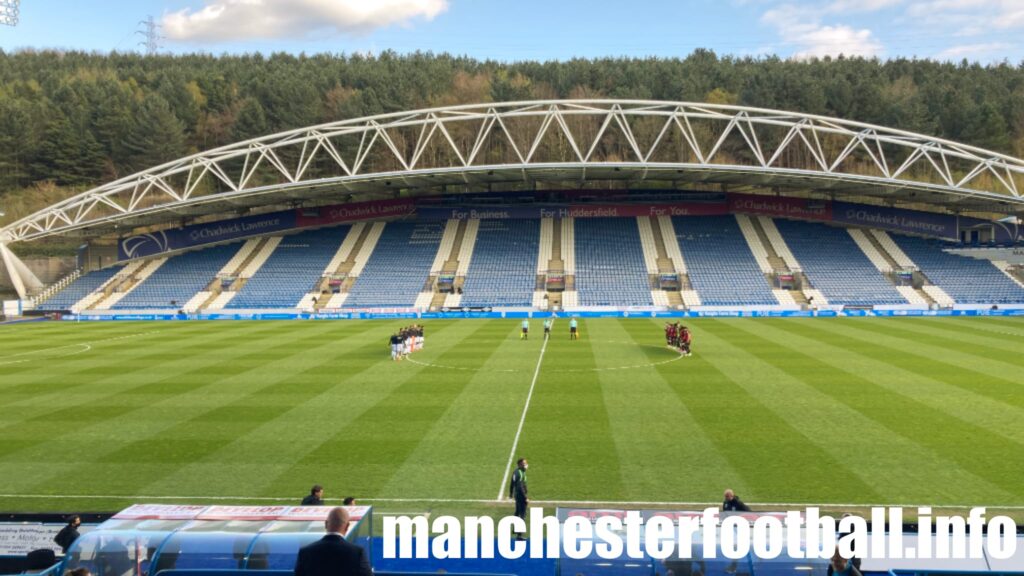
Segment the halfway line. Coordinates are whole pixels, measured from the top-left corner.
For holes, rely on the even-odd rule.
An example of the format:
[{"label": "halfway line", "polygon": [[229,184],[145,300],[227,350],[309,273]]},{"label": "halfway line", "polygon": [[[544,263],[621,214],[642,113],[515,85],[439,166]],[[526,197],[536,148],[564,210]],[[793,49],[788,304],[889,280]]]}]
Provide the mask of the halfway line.
[{"label": "halfway line", "polygon": [[[532,397],[546,349],[548,339],[545,337],[538,359],[535,370],[521,417],[505,469],[504,476],[497,495],[496,500],[501,501],[505,488],[509,478],[510,469],[513,461],[528,410]],[[553,317],[551,326],[553,331],[555,321]]]}]

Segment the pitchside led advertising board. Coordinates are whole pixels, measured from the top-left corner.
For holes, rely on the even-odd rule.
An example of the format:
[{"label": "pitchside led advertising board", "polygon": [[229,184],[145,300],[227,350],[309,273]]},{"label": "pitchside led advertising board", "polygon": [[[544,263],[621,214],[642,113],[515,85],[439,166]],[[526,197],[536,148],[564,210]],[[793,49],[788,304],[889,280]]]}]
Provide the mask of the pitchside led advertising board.
[{"label": "pitchside led advertising board", "polygon": [[575,218],[670,216],[711,216],[741,213],[870,227],[900,233],[916,234],[954,241],[960,240],[960,231],[984,227],[990,228],[993,240],[998,243],[1013,243],[1021,238],[1020,226],[959,216],[836,201],[737,194],[701,201],[643,204],[542,204],[526,206],[438,206],[426,198],[420,205],[411,199],[358,203],[283,211],[136,235],[122,239],[119,244],[119,259],[128,260],[211,244],[292,230],[358,221],[415,215],[419,218],[433,220]]}]

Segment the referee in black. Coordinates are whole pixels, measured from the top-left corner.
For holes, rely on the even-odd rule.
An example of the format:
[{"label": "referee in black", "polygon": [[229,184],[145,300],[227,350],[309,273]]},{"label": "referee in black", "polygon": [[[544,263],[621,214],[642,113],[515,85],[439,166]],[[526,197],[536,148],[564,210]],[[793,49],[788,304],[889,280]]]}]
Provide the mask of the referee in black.
[{"label": "referee in black", "polygon": [[[517,462],[517,468],[513,473],[511,479],[509,496],[515,500],[515,515],[525,521],[527,508],[529,501],[528,496],[527,477],[528,461],[524,458],[520,458]],[[517,533],[517,540],[524,539],[522,533]]]}]

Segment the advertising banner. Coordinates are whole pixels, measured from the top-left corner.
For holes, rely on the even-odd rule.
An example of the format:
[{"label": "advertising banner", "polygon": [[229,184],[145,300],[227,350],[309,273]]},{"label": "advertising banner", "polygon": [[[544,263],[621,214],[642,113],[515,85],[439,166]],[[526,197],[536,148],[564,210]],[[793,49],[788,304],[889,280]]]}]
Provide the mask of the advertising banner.
[{"label": "advertising banner", "polygon": [[985,220],[968,217],[958,217],[958,224],[959,232],[979,228],[987,228],[991,230],[993,235],[992,242],[999,244],[1013,244],[1024,240],[1024,232],[1018,224],[1011,222],[1005,222]]},{"label": "advertising banner", "polygon": [[233,220],[193,225],[182,228],[141,234],[121,239],[119,243],[119,260],[127,260],[156,255],[161,253],[214,243],[221,242],[292,229],[296,227],[296,211],[290,210],[259,215],[242,217]]},{"label": "advertising banner", "polygon": [[728,200],[730,213],[742,213],[821,221],[831,221],[833,217],[833,205],[831,201],[821,200],[739,194],[730,194]]},{"label": "advertising banner", "polygon": [[122,239],[119,243],[119,260],[127,260],[152,256],[166,252],[295,229],[321,226],[370,219],[386,218],[414,214],[416,206],[412,199],[401,199],[327,206],[311,209],[307,208],[277,212],[222,221],[188,226],[183,228],[136,235]]},{"label": "advertising banner", "polygon": [[417,210],[417,216],[422,219],[452,219],[456,220],[479,219],[537,219],[542,217],[542,208],[535,206],[492,206],[422,207]]},{"label": "advertising banner", "polygon": [[561,217],[585,218],[590,217],[628,217],[669,216],[728,215],[728,205],[723,202],[679,202],[644,205],[616,204],[596,204],[574,205],[569,206],[567,213],[557,215]]},{"label": "advertising banner", "polygon": [[115,514],[113,519],[152,520],[193,520],[209,506],[203,505],[144,504],[136,504]]},{"label": "advertising banner", "polygon": [[925,235],[958,241],[959,236],[956,215],[950,215],[894,208],[850,203],[837,201],[833,203],[833,221],[841,223],[884,229],[891,231]]},{"label": "advertising banner", "polygon": [[409,215],[415,212],[417,204],[411,199],[398,199],[327,206],[316,208],[298,210],[296,216],[296,227],[300,228],[322,226],[338,223],[351,222],[370,219],[388,218]]},{"label": "advertising banner", "polygon": [[673,216],[716,215],[728,214],[728,205],[723,202],[679,202],[677,203],[645,204],[586,204],[496,207],[492,206],[436,207],[420,207],[417,211],[418,217],[426,219],[518,219],[563,218],[628,217],[668,215]]}]

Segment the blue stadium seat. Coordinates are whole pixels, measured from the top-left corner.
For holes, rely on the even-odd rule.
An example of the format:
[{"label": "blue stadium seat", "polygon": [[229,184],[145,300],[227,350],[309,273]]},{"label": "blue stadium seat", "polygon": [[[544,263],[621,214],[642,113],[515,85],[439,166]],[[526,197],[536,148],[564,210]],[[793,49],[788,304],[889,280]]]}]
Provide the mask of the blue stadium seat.
[{"label": "blue stadium seat", "polygon": [[815,223],[780,219],[776,219],[775,223],[784,240],[802,267],[803,271],[813,286],[828,299],[830,304],[862,306],[881,305],[900,305],[909,303],[870,261],[846,229]]},{"label": "blue stadium seat", "polygon": [[165,309],[180,308],[197,293],[205,289],[219,271],[241,248],[240,242],[171,257],[144,281],[111,308],[116,309]]},{"label": "blue stadium seat", "polygon": [[39,310],[68,310],[76,303],[89,294],[95,291],[122,270],[123,266],[119,265],[93,271],[82,275],[58,293],[39,306]]},{"label": "blue stadium seat", "polygon": [[574,220],[576,261],[575,288],[578,293],[578,303],[583,306],[653,306],[649,279],[643,255],[643,250],[636,218],[581,218]]},{"label": "blue stadium seat", "polygon": [[351,227],[341,227],[313,230],[285,237],[267,260],[226,307],[237,309],[274,308],[295,308],[304,295],[315,289],[326,267],[336,253]]},{"label": "blue stadium seat", "polygon": [[988,261],[943,252],[941,242],[920,238],[891,234],[894,241],[932,282],[940,287],[958,303],[969,304],[1017,304],[1024,303],[1024,290]]},{"label": "blue stadium seat", "polygon": [[344,304],[345,308],[388,307],[412,307],[430,274],[430,269],[439,247],[444,230],[444,221],[422,221],[418,222],[391,222],[386,225],[371,256],[351,290]]},{"label": "blue stadium seat", "polygon": [[778,305],[777,301],[771,291],[771,287],[754,258],[734,216],[672,217],[678,242],[687,266],[688,273],[693,289],[697,291],[704,306]]},{"label": "blue stadium seat", "polygon": [[462,305],[472,307],[494,306],[507,307],[528,307],[532,305],[532,297],[536,284],[536,271],[539,248],[540,220],[514,219],[510,220],[481,220],[472,257],[463,288]]}]

